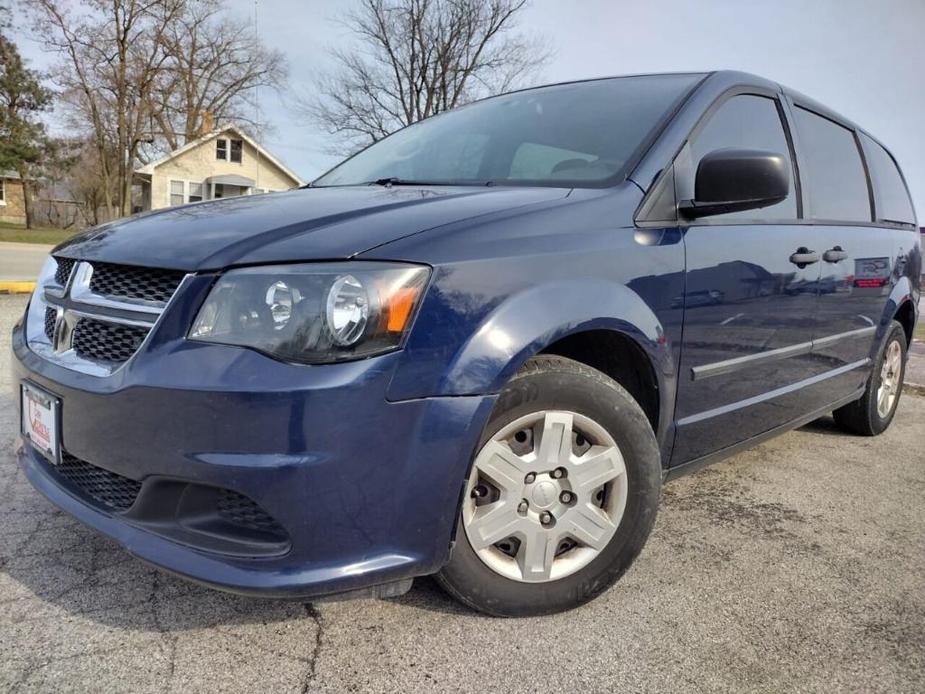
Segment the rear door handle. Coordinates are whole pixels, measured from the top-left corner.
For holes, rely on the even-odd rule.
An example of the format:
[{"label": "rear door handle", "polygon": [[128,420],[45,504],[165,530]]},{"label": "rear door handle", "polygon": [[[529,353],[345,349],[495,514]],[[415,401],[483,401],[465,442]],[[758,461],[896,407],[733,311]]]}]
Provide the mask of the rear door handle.
[{"label": "rear door handle", "polygon": [[826,262],[833,263],[837,263],[848,258],[848,253],[839,246],[836,246],[828,250],[823,254],[823,258]]},{"label": "rear door handle", "polygon": [[790,262],[796,265],[801,269],[809,265],[819,262],[819,254],[805,247],[801,247],[789,257]]}]

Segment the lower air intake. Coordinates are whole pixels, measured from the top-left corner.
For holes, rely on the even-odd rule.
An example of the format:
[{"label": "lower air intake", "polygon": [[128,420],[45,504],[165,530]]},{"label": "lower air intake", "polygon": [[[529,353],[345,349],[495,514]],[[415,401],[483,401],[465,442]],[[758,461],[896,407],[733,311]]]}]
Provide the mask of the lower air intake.
[{"label": "lower air intake", "polygon": [[261,532],[285,535],[285,531],[278,522],[252,500],[242,495],[227,489],[221,489],[216,504],[218,515],[226,521],[238,526]]},{"label": "lower air intake", "polygon": [[93,465],[62,451],[62,461],[55,469],[59,475],[72,485],[80,494],[96,505],[117,512],[124,512],[133,505],[141,489],[141,483]]}]

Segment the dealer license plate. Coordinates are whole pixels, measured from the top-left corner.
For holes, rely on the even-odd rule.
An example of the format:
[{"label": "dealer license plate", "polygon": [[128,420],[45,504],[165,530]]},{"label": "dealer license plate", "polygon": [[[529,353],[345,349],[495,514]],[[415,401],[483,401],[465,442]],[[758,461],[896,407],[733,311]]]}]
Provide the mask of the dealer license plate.
[{"label": "dealer license plate", "polygon": [[29,440],[33,447],[56,465],[60,460],[59,416],[60,404],[59,399],[47,392],[29,383],[21,383],[21,430],[24,437]]}]

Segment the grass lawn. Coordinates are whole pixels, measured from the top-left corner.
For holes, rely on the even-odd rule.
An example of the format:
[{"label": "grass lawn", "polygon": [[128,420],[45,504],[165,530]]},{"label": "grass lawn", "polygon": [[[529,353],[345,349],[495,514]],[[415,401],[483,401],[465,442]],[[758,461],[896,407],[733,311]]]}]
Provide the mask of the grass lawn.
[{"label": "grass lawn", "polygon": [[925,319],[920,319],[917,324],[914,335],[914,339],[925,341]]},{"label": "grass lawn", "polygon": [[27,229],[23,226],[4,223],[0,223],[0,242],[11,242],[45,244],[57,244],[73,236],[78,231],[73,229],[68,230],[39,228],[31,229]]}]

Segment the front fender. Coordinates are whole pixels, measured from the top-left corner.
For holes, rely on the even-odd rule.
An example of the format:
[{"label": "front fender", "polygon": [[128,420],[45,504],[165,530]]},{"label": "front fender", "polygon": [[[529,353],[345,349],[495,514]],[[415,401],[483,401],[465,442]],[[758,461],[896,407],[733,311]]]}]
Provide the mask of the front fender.
[{"label": "front fender", "polygon": [[[673,398],[676,366],[671,354],[671,346],[661,323],[650,307],[629,287],[597,278],[581,278],[572,280],[557,280],[523,288],[499,300],[487,311],[468,323],[466,333],[457,340],[441,341],[439,350],[433,345],[410,345],[403,365],[399,367],[389,390],[390,400],[432,396],[455,396],[496,393],[528,359],[556,341],[571,334],[592,330],[612,330],[630,337],[647,355],[655,372],[663,398]],[[451,334],[461,326],[436,325],[425,331],[436,339],[435,330]],[[426,372],[422,365],[429,362]]]},{"label": "front fender", "polygon": [[472,336],[450,360],[446,374],[440,384],[439,393],[449,395],[497,393],[516,371],[531,357],[558,340],[572,334],[597,329],[613,330],[631,337],[649,356],[653,363],[664,361],[669,364],[663,329],[656,316],[637,294],[624,286],[597,279],[580,279],[572,281],[559,281],[530,288],[511,297],[492,311]]}]

